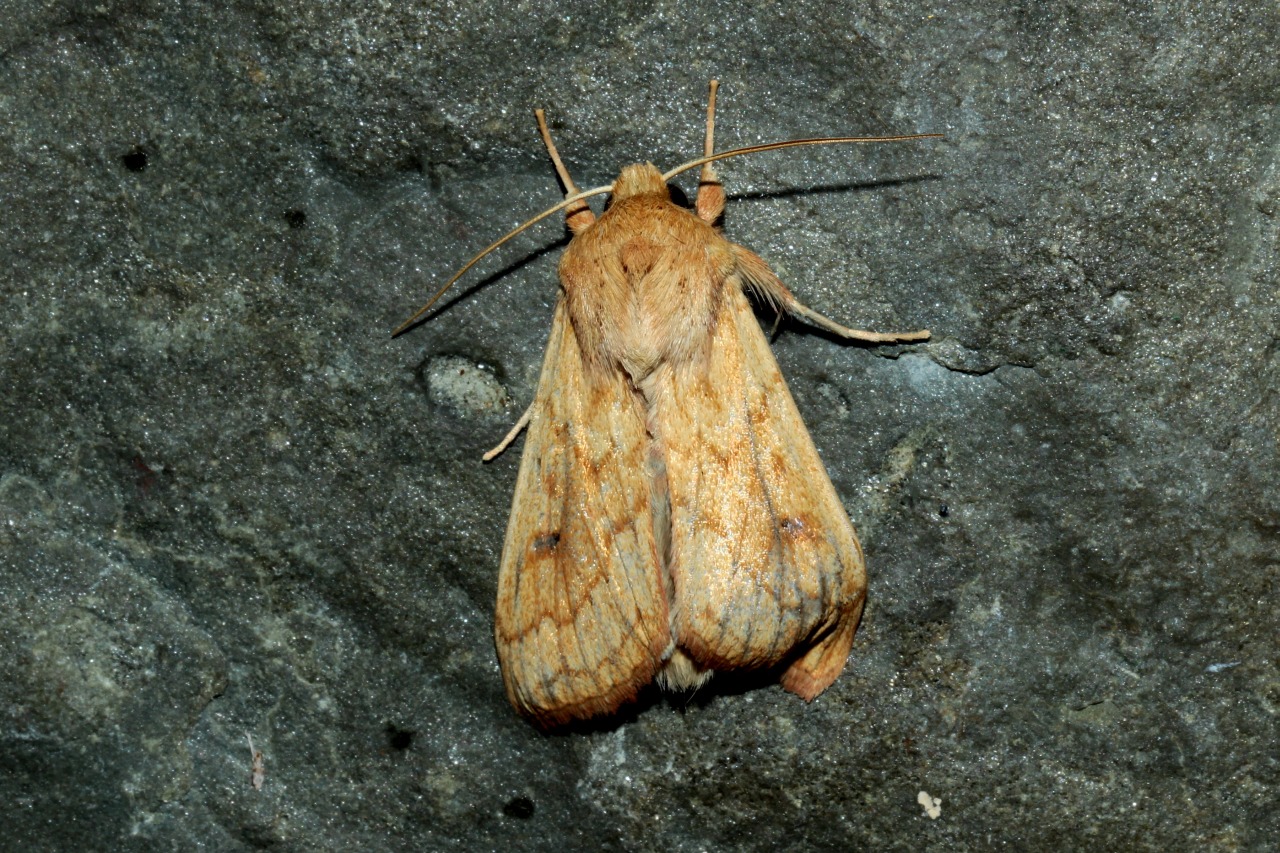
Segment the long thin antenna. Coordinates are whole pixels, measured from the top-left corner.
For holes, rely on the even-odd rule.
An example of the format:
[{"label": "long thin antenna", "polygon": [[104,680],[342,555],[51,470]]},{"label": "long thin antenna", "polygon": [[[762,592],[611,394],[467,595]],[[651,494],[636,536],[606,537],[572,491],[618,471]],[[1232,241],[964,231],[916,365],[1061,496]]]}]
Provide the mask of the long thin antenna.
[{"label": "long thin antenna", "polygon": [[435,295],[412,316],[393,330],[392,337],[398,336],[410,327],[430,309],[450,287],[486,255],[531,226],[553,214],[583,199],[593,196],[607,193],[613,191],[613,184],[571,195],[561,202],[530,219],[484,249],[470,260],[437,291]]},{"label": "long thin antenna", "polygon": [[894,136],[872,137],[829,137],[800,139],[763,144],[741,148],[702,157],[681,165],[663,174],[664,181],[668,181],[679,174],[704,164],[742,155],[795,147],[828,144],[840,144],[883,143],[913,141],[936,138],[944,138],[942,133]]}]

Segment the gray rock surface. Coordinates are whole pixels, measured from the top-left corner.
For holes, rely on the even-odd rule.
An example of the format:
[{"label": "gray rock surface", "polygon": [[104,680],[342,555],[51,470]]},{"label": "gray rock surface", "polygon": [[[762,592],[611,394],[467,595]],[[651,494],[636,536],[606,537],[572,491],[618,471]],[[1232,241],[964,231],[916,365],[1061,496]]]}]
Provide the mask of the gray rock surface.
[{"label": "gray rock surface", "polygon": [[[16,850],[1066,850],[1267,850],[1280,834],[1280,689],[1277,243],[1280,13],[1273,3],[906,4],[756,3],[359,4],[0,1],[0,665],[0,848]],[[788,324],[774,350],[869,552],[870,605],[845,674],[811,706],[769,684],[716,683],[691,699],[656,697],[592,730],[544,736],[507,706],[490,640],[497,565],[519,453],[479,463],[531,399],[550,317],[562,228],[545,224],[485,262],[426,324],[393,341],[387,334],[478,248],[558,197],[530,112],[546,106],[567,164],[584,187],[607,183],[627,161],[675,165],[699,152],[706,80],[722,79],[719,147],[819,134],[945,132],[936,144],[787,151],[725,163],[729,236],[761,253],[811,307],[863,329],[932,328],[926,346],[849,347]],[[265,781],[253,788],[247,734],[264,754]],[[921,791],[941,801],[936,819],[917,800]]]}]

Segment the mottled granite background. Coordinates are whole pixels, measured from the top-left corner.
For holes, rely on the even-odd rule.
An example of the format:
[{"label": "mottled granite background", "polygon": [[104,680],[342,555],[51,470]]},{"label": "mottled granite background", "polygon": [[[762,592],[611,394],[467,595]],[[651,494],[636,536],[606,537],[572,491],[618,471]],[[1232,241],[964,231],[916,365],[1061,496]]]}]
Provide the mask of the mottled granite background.
[{"label": "mottled granite background", "polygon": [[[9,850],[948,850],[1267,850],[1280,834],[1280,680],[1277,251],[1280,13],[1274,3],[624,3],[366,3],[2,0],[0,21],[0,847]],[[928,345],[867,349],[786,325],[774,349],[868,551],[870,605],[845,675],[811,706],[769,684],[720,683],[689,699],[651,696],[633,712],[590,731],[544,736],[516,716],[503,696],[491,640],[496,571],[519,452],[480,464],[531,398],[550,317],[562,227],[547,223],[488,260],[429,323],[394,341],[387,333],[478,248],[559,197],[530,112],[546,106],[570,169],[584,187],[608,182],[630,160],[671,166],[699,152],[707,79],[722,79],[719,147],[816,134],[945,132],[939,143],[783,152],[725,163],[729,236],[763,254],[811,307],[864,329],[932,328]],[[252,789],[247,733],[265,754],[265,785]],[[942,801],[935,820],[916,801],[921,790]]]}]

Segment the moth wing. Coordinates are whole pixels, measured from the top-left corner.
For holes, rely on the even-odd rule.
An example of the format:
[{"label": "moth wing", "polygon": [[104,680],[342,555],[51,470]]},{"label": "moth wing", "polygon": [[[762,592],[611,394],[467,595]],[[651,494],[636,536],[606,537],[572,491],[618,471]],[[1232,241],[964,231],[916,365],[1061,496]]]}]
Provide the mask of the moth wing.
[{"label": "moth wing", "polygon": [[669,393],[663,395],[656,424],[666,452],[671,518],[671,573],[674,590],[672,618],[678,646],[703,667],[721,670],[785,665],[782,686],[809,700],[819,695],[839,674],[845,665],[865,597],[865,568],[861,547],[736,276],[728,280],[705,363],[673,368]]},{"label": "moth wing", "polygon": [[495,638],[507,694],[514,707],[545,726],[612,712],[650,682],[671,650],[668,607],[654,528],[655,501],[643,409],[620,371],[587,371],[563,299],[557,307],[529,425],[499,572]]}]

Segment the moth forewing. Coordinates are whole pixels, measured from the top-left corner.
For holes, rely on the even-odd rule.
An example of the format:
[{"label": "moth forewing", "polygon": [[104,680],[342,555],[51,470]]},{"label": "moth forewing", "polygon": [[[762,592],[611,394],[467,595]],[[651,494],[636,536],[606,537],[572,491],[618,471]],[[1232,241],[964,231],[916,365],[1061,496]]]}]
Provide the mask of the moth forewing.
[{"label": "moth forewing", "polygon": [[[728,290],[714,328],[708,363],[670,372],[670,385],[655,393],[657,433],[664,449],[672,518],[670,570],[674,581],[675,642],[702,666],[716,670],[772,667],[795,662],[794,691],[812,699],[840,674],[865,593],[865,569],[858,540],[804,426],[748,301],[737,286]],[[823,643],[843,645],[844,653],[832,648],[828,656],[839,657],[840,667],[816,667],[809,647]]]},{"label": "moth forewing", "polygon": [[646,464],[648,442],[632,391],[620,373],[588,375],[562,299],[557,308],[529,423],[499,574],[495,639],[508,696],[516,708],[545,726],[614,711],[653,679],[670,647],[667,596],[657,568],[659,558],[647,478],[636,479]]}]

